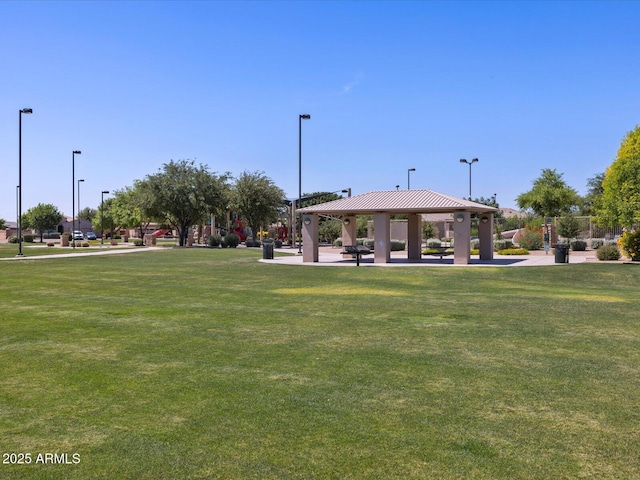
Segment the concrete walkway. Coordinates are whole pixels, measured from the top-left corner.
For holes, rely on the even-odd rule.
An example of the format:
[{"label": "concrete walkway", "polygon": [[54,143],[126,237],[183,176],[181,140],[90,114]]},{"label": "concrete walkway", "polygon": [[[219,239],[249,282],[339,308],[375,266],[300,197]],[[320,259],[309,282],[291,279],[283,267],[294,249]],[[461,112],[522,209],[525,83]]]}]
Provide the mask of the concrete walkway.
[{"label": "concrete walkway", "polygon": [[[544,251],[532,252],[528,255],[514,256],[501,256],[494,253],[494,259],[489,261],[480,261],[478,256],[472,256],[469,265],[454,265],[452,257],[445,257],[441,260],[437,257],[424,257],[418,262],[409,262],[406,251],[391,253],[391,263],[374,264],[373,255],[361,257],[360,267],[493,267],[567,265],[567,264],[555,264],[555,255],[551,252],[545,255]],[[271,260],[259,260],[263,262],[273,264],[311,266],[356,266],[356,260],[349,257],[345,258],[339,253],[342,249],[329,247],[321,247],[319,253],[319,261],[311,263],[302,263],[302,255],[297,254],[297,249],[285,248],[274,250],[285,255],[277,256]],[[585,252],[569,252],[569,263],[574,264],[597,260],[594,252],[589,251]]]},{"label": "concrete walkway", "polygon": [[170,250],[165,247],[132,247],[101,248],[100,247],[78,248],[82,252],[70,253],[65,253],[46,255],[30,255],[23,250],[24,256],[20,257],[13,257],[1,258],[0,261],[23,261],[45,259],[68,258],[93,256],[100,255],[123,254],[150,251]]}]

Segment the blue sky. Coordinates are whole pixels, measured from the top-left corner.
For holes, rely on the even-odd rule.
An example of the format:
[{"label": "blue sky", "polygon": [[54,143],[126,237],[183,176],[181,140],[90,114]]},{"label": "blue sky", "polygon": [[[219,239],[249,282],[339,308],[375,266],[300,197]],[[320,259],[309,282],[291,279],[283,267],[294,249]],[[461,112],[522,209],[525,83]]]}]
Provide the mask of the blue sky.
[{"label": "blue sky", "polygon": [[51,203],[71,215],[71,176],[72,150],[83,150],[76,158],[76,180],[82,178],[80,207],[100,205],[100,191],[121,189],[155,172],[170,160],[191,159],[217,172],[263,171],[293,199],[298,195],[298,114],[312,115],[302,126],[302,191],[307,192],[352,189],[353,194],[407,187],[407,170],[412,167],[411,188],[426,188],[456,196],[468,196],[468,166],[459,164],[459,158],[480,158],[473,166],[473,197],[496,195],[502,207],[516,207],[515,197],[528,190],[543,168],[556,168],[570,185],[584,195],[588,179],[611,165],[623,135],[640,123],[638,46],[640,42],[640,2],[489,2],[203,1],[1,1],[0,6],[0,140],[0,217],[15,221],[18,174],[18,111],[27,106],[35,111],[22,120],[23,212],[39,203]]}]

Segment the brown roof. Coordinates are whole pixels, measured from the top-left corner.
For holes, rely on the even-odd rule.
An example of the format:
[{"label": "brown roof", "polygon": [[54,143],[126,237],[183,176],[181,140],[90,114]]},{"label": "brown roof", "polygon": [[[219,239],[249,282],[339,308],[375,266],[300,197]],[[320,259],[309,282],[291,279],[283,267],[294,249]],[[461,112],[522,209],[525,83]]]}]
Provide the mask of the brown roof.
[{"label": "brown roof", "polygon": [[498,210],[489,206],[428,190],[392,190],[388,191],[376,191],[336,200],[299,209],[300,213],[349,214],[372,214],[377,212],[400,213],[439,213],[459,211],[486,212],[494,212]]}]

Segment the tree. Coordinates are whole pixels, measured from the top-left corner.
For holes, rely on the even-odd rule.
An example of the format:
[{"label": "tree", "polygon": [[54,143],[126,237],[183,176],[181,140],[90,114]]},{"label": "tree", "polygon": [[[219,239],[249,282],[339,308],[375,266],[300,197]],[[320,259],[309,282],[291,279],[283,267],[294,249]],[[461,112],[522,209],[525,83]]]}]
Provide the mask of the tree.
[{"label": "tree", "polygon": [[78,218],[92,222],[94,218],[98,211],[94,209],[89,207],[84,207],[78,214]]},{"label": "tree", "polygon": [[283,190],[276,186],[271,179],[265,176],[263,172],[254,172],[252,173],[245,171],[237,178],[232,190],[232,206],[244,220],[253,233],[255,238],[262,225],[266,225],[277,220],[280,209],[284,199],[284,194]]},{"label": "tree", "polygon": [[5,229],[6,227],[6,220],[4,218],[0,218],[0,229]]},{"label": "tree", "polygon": [[549,217],[560,216],[564,214],[569,213],[580,203],[580,197],[575,189],[568,186],[562,178],[562,174],[553,169],[543,169],[540,177],[533,182],[533,189],[518,196],[516,200],[519,208],[532,210],[537,216],[544,217]]},{"label": "tree", "polygon": [[225,212],[229,202],[229,187],[228,182],[229,174],[219,175],[212,173],[203,165],[195,166],[193,161],[186,160],[172,161],[164,165],[157,174],[147,176],[140,184],[149,202],[148,209],[160,215],[177,230],[179,238],[179,245],[184,247],[189,228],[205,220],[210,214],[220,214]]},{"label": "tree", "polygon": [[577,218],[572,214],[567,214],[559,219],[558,224],[558,233],[564,238],[568,239],[569,244],[572,239],[577,237],[577,236],[580,231],[580,224]]},{"label": "tree", "polygon": [[597,207],[597,216],[600,223],[607,225],[619,225],[629,228],[640,222],[640,126],[636,126],[634,130],[627,133],[623,139],[615,161],[607,168],[602,185],[602,195],[601,200]]},{"label": "tree", "polygon": [[161,212],[152,210],[153,203],[149,197],[149,189],[146,189],[144,183],[140,181],[135,181],[133,187],[125,187],[124,189],[115,191],[111,207],[111,212],[117,225],[123,228],[137,228],[139,231],[139,237],[142,238],[146,229],[151,222],[155,219],[162,216]]},{"label": "tree", "polygon": [[43,242],[43,236],[45,231],[54,229],[59,225],[63,218],[63,216],[55,206],[50,204],[39,204],[25,212],[22,217],[22,227],[36,230],[40,235],[40,241]]},{"label": "tree", "polygon": [[605,173],[598,173],[587,180],[587,193],[584,199],[584,203],[581,214],[592,216],[596,215],[597,209],[601,201],[603,193],[603,182],[605,177]]},{"label": "tree", "polygon": [[105,199],[103,205],[101,205],[97,212],[92,221],[93,231],[100,231],[103,235],[103,230],[106,229],[112,230],[113,228],[119,226],[114,222],[114,217],[112,213],[112,208],[114,200],[111,196],[111,198]]}]

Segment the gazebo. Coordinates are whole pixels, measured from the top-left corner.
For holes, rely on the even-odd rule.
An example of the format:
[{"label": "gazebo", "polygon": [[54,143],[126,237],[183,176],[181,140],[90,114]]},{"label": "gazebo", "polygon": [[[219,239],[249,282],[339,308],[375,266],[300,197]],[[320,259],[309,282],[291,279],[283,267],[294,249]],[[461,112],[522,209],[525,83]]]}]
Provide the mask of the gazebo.
[{"label": "gazebo", "polygon": [[390,191],[374,191],[303,208],[298,210],[302,217],[303,262],[319,262],[319,237],[318,233],[319,215],[341,216],[343,245],[355,245],[357,228],[356,219],[357,215],[372,215],[374,228],[374,263],[390,263],[391,257],[390,216],[394,214],[406,214],[408,218],[407,253],[408,261],[421,262],[421,214],[438,213],[452,213],[454,218],[454,264],[470,264],[471,213],[475,213],[479,215],[478,230],[480,260],[493,260],[493,221],[496,208],[429,190],[392,190]]}]

